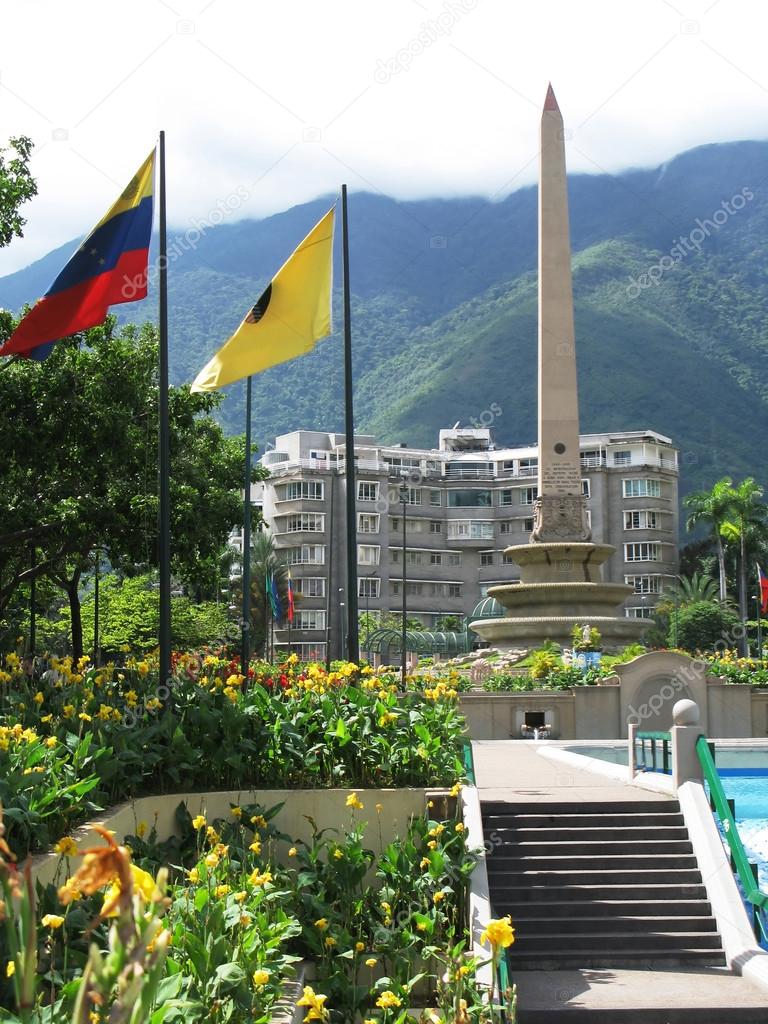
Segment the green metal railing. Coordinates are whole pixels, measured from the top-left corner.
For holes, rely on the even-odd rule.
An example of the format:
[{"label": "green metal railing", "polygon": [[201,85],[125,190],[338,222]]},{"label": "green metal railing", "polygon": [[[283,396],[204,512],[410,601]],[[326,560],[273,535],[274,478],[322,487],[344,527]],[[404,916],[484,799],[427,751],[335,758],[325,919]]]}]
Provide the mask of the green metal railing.
[{"label": "green metal railing", "polygon": [[642,764],[642,768],[649,768],[646,758],[646,741],[650,746],[651,761],[650,770],[658,771],[657,743],[661,743],[661,772],[670,774],[671,768],[671,734],[667,732],[656,732],[637,732],[635,737],[636,748],[639,743],[642,763],[636,754],[635,761],[636,765]]},{"label": "green metal railing", "polygon": [[760,890],[755,866],[750,863],[737,829],[731,804],[726,797],[707,738],[703,735],[697,740],[696,749],[705,779],[709,787],[711,801],[721,823],[730,852],[732,865],[739,881],[746,901],[753,906],[753,923],[757,938],[763,941],[768,941],[768,923],[764,916],[768,907],[768,895]]},{"label": "green metal railing", "polygon": [[476,783],[475,768],[471,740],[467,739],[463,739],[461,757],[462,762],[467,779],[470,785],[474,786]]}]

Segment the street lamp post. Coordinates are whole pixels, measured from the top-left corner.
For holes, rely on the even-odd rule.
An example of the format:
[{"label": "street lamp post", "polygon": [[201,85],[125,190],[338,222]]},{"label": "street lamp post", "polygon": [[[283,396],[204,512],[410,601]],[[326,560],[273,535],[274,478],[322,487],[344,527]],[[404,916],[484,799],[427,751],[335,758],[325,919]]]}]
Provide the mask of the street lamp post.
[{"label": "street lamp post", "polygon": [[763,647],[762,642],[762,628],[761,613],[762,601],[761,596],[753,596],[751,600],[755,601],[757,617],[757,655],[759,660],[762,660],[763,655],[762,652]]},{"label": "street lamp post", "polygon": [[402,505],[402,610],[401,637],[401,686],[403,693],[406,688],[406,641],[407,605],[406,540],[406,508],[408,496],[408,487],[404,480],[400,486],[399,491],[400,501]]}]

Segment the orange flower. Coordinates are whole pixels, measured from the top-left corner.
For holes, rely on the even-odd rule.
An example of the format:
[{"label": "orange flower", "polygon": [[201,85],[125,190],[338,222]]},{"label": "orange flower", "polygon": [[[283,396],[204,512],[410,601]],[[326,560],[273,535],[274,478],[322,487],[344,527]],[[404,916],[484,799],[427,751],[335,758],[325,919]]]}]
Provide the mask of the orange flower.
[{"label": "orange flower", "polygon": [[118,846],[112,834],[97,824],[94,829],[105,841],[108,845],[84,850],[82,864],[70,880],[83,895],[90,895],[115,881],[119,882],[119,890],[113,894],[111,899],[107,900],[102,908],[101,917],[108,917],[117,909],[121,911],[131,909],[134,885],[129,851],[123,846]]}]

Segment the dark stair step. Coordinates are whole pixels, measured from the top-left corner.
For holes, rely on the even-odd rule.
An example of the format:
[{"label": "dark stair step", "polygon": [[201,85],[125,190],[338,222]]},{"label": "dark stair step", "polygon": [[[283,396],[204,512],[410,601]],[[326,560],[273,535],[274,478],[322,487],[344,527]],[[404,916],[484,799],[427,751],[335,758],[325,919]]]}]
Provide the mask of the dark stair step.
[{"label": "dark stair step", "polygon": [[625,896],[585,902],[571,901],[550,901],[545,898],[535,904],[528,901],[513,902],[503,897],[494,901],[494,913],[500,916],[511,914],[514,923],[518,918],[545,918],[563,923],[567,920],[577,920],[581,917],[610,917],[623,915],[659,917],[693,917],[710,918],[712,912],[710,903],[703,899],[651,900],[631,900]]},{"label": "dark stair step", "polygon": [[656,813],[680,813],[679,801],[662,799],[662,800],[594,802],[590,801],[568,802],[524,802],[484,801],[480,804],[483,817],[487,815],[554,814],[597,814],[628,815]]},{"label": "dark stair step", "polygon": [[609,1008],[561,1007],[555,1008],[538,1008],[531,1010],[519,1007],[517,1013],[517,1024],[766,1024],[766,1009],[757,1007],[712,1006],[705,1009],[699,1006],[680,1006],[672,1008],[645,1007],[629,1008]]},{"label": "dark stair step", "polygon": [[557,870],[543,868],[499,873],[489,877],[490,888],[492,897],[507,890],[527,884],[542,886],[550,885],[558,888],[562,886],[623,885],[625,894],[629,895],[636,885],[667,884],[676,884],[682,886],[694,886],[703,883],[699,869],[677,871],[646,869],[634,869],[630,871],[600,869],[593,871],[586,869],[576,868]]},{"label": "dark stair step", "polygon": [[599,869],[632,871],[637,870],[697,870],[697,862],[695,857],[691,855],[669,857],[662,855],[656,857],[622,856],[551,856],[543,855],[531,857],[502,856],[491,857],[487,862],[488,875],[497,877],[501,874],[523,870],[559,870],[571,868],[575,870],[595,870]]},{"label": "dark stair step", "polygon": [[578,839],[568,840],[564,839],[556,843],[516,843],[509,849],[514,849],[515,855],[520,857],[539,856],[543,857],[570,856],[577,857],[619,855],[626,854],[630,855],[664,853],[693,853],[693,846],[690,841],[672,840],[668,843],[649,840],[630,843],[595,843],[583,842]]},{"label": "dark stair step", "polygon": [[610,950],[588,952],[562,947],[538,953],[513,953],[507,957],[513,978],[515,970],[529,969],[534,970],[555,970],[573,968],[589,969],[605,967],[622,968],[636,968],[640,966],[666,968],[681,966],[725,966],[726,960],[724,952],[706,948],[679,948],[675,950],[653,948],[637,943],[634,949],[614,952]]},{"label": "dark stair step", "polygon": [[[652,933],[689,932],[717,932],[715,917],[705,915],[697,916],[646,915],[628,910],[623,914],[588,916],[593,907],[589,906],[582,915],[563,918],[544,916],[524,917],[519,912],[513,917],[516,939],[522,943],[531,935],[550,934],[555,928],[560,935],[601,933],[644,932]],[[528,913],[535,914],[537,908],[531,906]]]},{"label": "dark stair step", "polygon": [[529,827],[512,826],[499,826],[495,830],[502,843],[515,842],[607,841],[684,840],[688,839],[688,831],[684,825],[632,826],[617,825],[596,827],[586,826],[553,827],[549,826]]},{"label": "dark stair step", "polygon": [[643,884],[634,886],[629,893],[626,884],[612,885],[608,884],[545,885],[530,883],[525,885],[504,887],[503,895],[499,890],[498,902],[503,901],[510,903],[537,903],[541,900],[563,900],[583,902],[594,900],[626,900],[629,895],[635,901],[654,900],[679,900],[706,899],[706,890],[703,884],[661,884],[653,885]]},{"label": "dark stair step", "polygon": [[[645,932],[639,935],[633,932],[618,933],[605,931],[586,934],[569,934],[567,947],[570,951],[593,955],[597,953],[630,952],[639,946],[657,951],[695,948],[722,951],[720,935],[716,931],[706,932]],[[508,948],[510,955],[532,956],[537,953],[549,954],[551,950],[561,948],[563,944],[560,932],[529,934],[522,939],[517,936],[514,945]]]},{"label": "dark stair step", "polygon": [[483,815],[484,831],[489,835],[494,829],[509,828],[582,828],[643,827],[685,826],[683,816],[679,812],[661,813],[645,813],[629,816],[617,816],[610,812],[598,813],[580,813],[571,811],[571,813],[553,814],[487,815]]}]

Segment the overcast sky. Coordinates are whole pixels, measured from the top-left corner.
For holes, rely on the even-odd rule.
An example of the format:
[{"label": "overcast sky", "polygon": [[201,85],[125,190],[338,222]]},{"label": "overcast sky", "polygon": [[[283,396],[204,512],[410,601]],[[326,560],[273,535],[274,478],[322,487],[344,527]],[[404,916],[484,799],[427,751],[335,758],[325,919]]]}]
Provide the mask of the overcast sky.
[{"label": "overcast sky", "polygon": [[337,189],[340,184],[404,198],[472,193],[500,198],[535,179],[538,118],[549,78],[553,82],[567,128],[569,171],[599,172],[654,165],[698,143],[768,137],[768,65],[765,54],[768,7],[762,0],[232,0],[134,0],[129,4],[96,0],[2,0],[0,45],[0,144],[13,134],[28,134],[36,141],[33,168],[41,194],[25,207],[25,238],[0,251],[0,275],[13,271],[92,227],[130,179],[164,127],[167,137],[169,222],[183,228],[225,207],[231,219],[267,215]]}]

